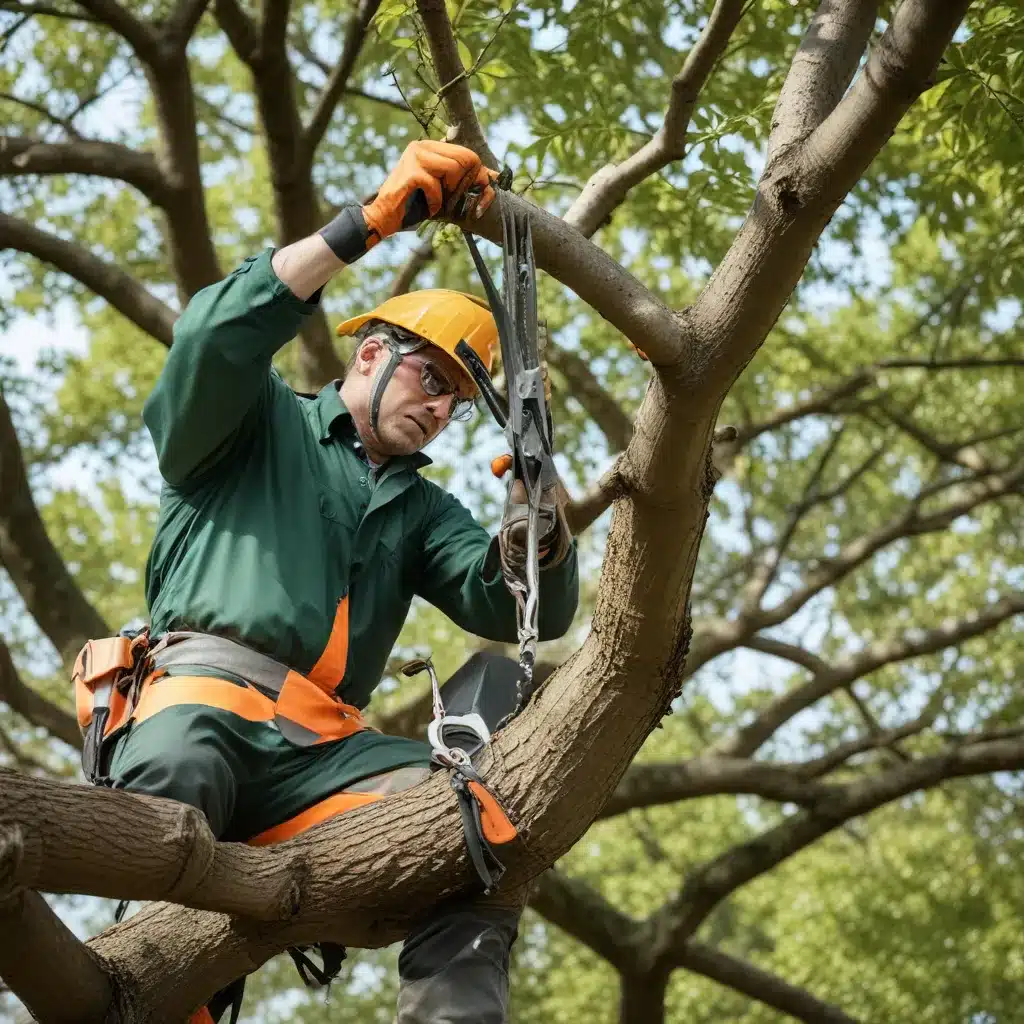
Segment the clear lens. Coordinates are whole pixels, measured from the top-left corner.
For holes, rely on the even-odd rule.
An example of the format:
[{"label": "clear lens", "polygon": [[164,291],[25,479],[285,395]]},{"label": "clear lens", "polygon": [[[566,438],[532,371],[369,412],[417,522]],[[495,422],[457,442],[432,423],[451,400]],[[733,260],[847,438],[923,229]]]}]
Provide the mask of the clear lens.
[{"label": "clear lens", "polygon": [[474,399],[463,399],[455,398],[453,402],[453,408],[449,418],[459,422],[465,422],[472,418],[474,412],[476,407]]}]

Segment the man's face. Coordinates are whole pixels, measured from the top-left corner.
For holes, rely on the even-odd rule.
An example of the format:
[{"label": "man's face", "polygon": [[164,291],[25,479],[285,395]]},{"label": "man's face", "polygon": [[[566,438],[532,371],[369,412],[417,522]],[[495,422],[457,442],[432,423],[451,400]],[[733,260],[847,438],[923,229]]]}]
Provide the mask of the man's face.
[{"label": "man's face", "polygon": [[[436,391],[438,383],[445,392],[452,386],[460,398],[472,397],[474,389],[467,375],[453,358],[438,348],[429,345],[402,358],[383,394],[379,412],[375,449],[380,453],[389,456],[410,454],[421,449],[437,436],[449,422],[453,404],[453,394],[429,395],[423,384]],[[385,343],[370,338],[364,342],[357,361],[357,368],[366,373],[367,387],[372,391],[373,378],[380,364],[387,362],[390,354]]]}]

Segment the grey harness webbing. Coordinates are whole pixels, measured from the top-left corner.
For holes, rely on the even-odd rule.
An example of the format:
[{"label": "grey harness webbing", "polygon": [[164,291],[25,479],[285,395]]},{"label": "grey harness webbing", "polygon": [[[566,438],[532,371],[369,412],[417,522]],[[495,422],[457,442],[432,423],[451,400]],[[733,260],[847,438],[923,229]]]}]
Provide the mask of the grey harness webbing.
[{"label": "grey harness webbing", "polygon": [[186,667],[197,670],[198,675],[204,670],[212,673],[225,672],[252,685],[266,696],[274,700],[279,696],[289,671],[287,666],[244,645],[219,636],[196,632],[181,631],[164,634],[150,653],[152,668],[157,671],[171,668],[180,669]]}]

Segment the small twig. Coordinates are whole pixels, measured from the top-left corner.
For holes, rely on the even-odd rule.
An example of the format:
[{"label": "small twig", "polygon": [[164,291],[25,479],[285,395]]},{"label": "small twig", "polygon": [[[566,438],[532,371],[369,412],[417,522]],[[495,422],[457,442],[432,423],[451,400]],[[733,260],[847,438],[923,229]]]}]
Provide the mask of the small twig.
[{"label": "small twig", "polygon": [[426,120],[413,105],[404,92],[398,79],[397,70],[392,66],[384,68],[384,74],[391,77],[402,99],[405,103],[409,111],[416,119],[423,131],[424,135],[429,135],[432,116]]},{"label": "small twig", "polygon": [[461,81],[473,77],[482,65],[488,51],[510,15],[516,11],[516,5],[514,4],[501,17],[493,33],[470,68],[464,70],[454,78],[440,87],[437,92],[437,101],[442,101],[448,92]]}]

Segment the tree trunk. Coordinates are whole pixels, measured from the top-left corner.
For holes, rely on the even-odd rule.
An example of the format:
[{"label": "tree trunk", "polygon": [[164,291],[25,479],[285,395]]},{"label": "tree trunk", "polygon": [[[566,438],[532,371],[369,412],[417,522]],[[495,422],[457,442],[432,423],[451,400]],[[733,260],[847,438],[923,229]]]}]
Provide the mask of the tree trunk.
[{"label": "tree trunk", "polygon": [[665,1024],[665,1000],[670,972],[657,969],[643,974],[623,974],[621,980],[619,1024]]}]

